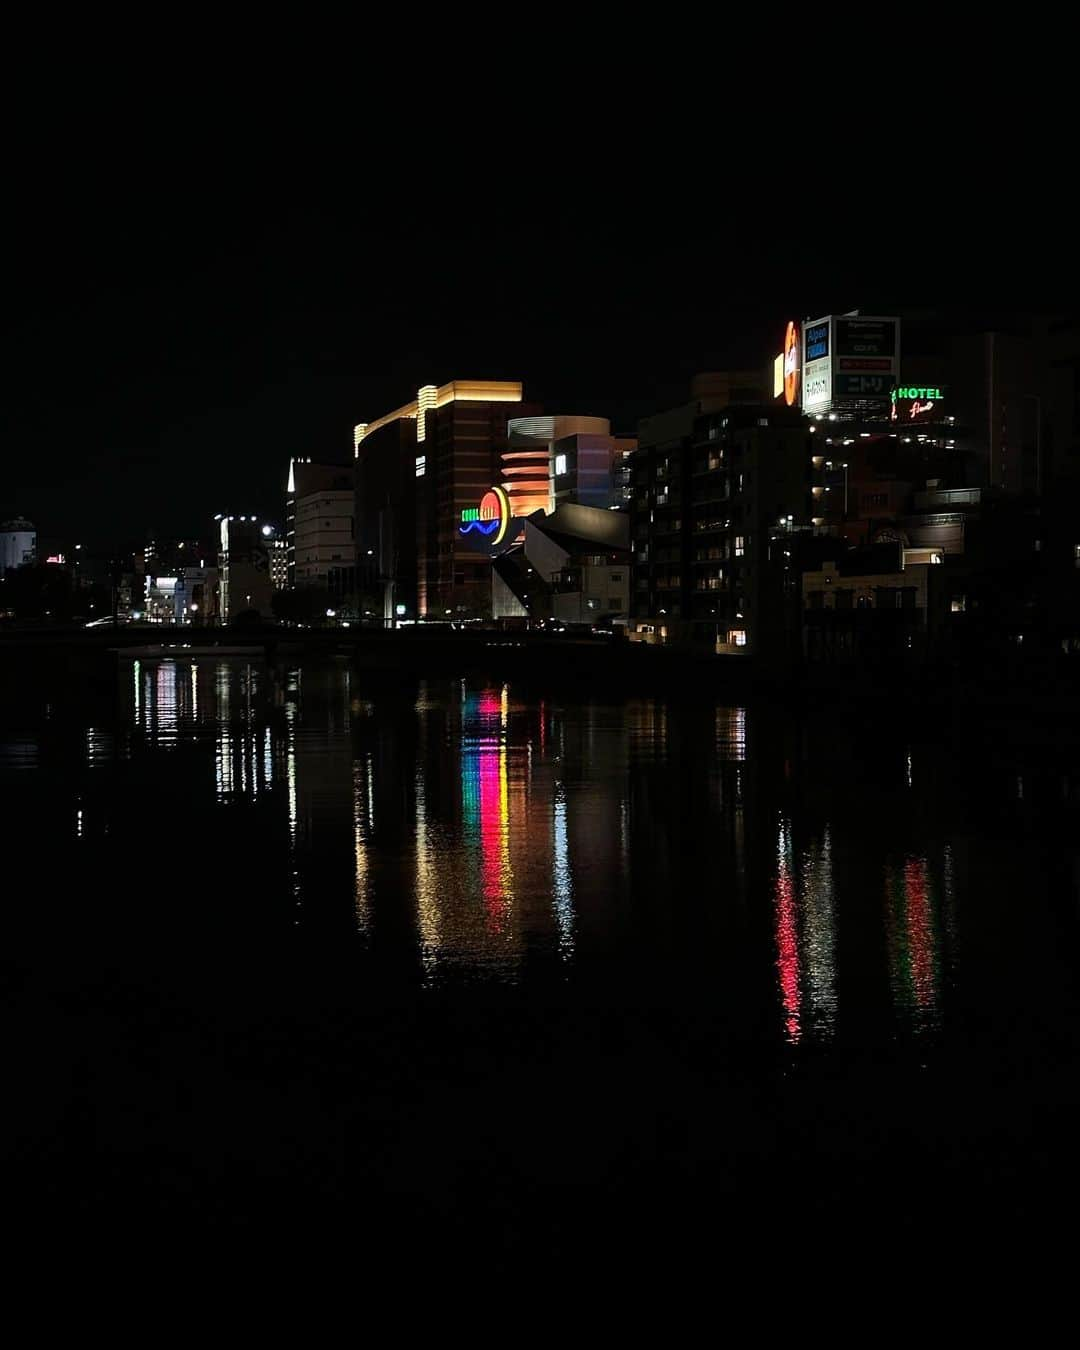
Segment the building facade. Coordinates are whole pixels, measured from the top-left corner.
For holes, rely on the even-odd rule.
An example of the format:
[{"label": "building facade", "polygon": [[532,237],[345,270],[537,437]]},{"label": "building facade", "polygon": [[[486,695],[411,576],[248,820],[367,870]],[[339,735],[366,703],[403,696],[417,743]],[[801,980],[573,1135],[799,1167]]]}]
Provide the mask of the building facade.
[{"label": "building facade", "polygon": [[350,568],[355,562],[355,491],[354,474],[349,466],[314,461],[309,458],[294,458],[290,463],[286,494],[286,535],[287,577],[290,588],[327,589],[331,569]]},{"label": "building facade", "polygon": [[35,526],[29,521],[21,518],[17,518],[0,524],[0,576],[3,572],[36,562],[37,537]]},{"label": "building facade", "polygon": [[689,403],[641,422],[638,448],[632,459],[634,492],[631,526],[634,563],[631,635],[651,641],[695,643],[718,651],[779,659],[798,638],[797,583],[793,538],[811,527],[811,442],[798,409],[772,405],[762,398],[761,384],[737,375],[699,377]]},{"label": "building facade", "polygon": [[507,493],[514,518],[525,518],[538,509],[550,514],[558,505],[577,504],[599,508],[624,507],[628,500],[625,490],[629,480],[628,459],[636,445],[636,438],[613,436],[607,418],[565,415],[536,415],[511,419],[508,425],[508,446],[502,457],[502,486]]},{"label": "building facade", "polygon": [[490,613],[490,562],[461,534],[462,513],[474,508],[489,488],[500,481],[503,452],[508,449],[507,422],[514,412],[524,412],[520,382],[459,381],[421,387],[414,400],[371,422],[358,424],[354,430],[359,557],[374,557],[386,619],[442,617],[446,614],[481,615]]},{"label": "building facade", "polygon": [[232,623],[240,614],[253,612],[263,618],[273,617],[272,599],[273,585],[267,540],[258,521],[253,517],[223,516],[220,521],[220,547],[218,555],[218,616],[221,623]]}]

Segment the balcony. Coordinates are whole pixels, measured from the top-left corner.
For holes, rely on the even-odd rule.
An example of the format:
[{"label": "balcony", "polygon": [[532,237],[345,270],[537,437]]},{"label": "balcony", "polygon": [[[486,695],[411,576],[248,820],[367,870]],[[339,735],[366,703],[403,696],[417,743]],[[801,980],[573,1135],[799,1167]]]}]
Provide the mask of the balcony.
[{"label": "balcony", "polygon": [[914,506],[916,510],[931,511],[950,506],[975,507],[981,502],[981,488],[957,488],[955,489],[927,489],[913,493]]}]

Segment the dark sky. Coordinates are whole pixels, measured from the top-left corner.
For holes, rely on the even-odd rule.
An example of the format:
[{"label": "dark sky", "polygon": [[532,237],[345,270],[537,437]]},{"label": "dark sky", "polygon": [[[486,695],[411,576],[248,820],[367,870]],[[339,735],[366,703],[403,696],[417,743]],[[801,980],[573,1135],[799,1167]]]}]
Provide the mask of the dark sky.
[{"label": "dark sky", "polygon": [[4,471],[0,515],[27,514],[48,546],[131,547],[151,534],[197,535],[223,509],[280,518],[288,456],[349,454],[353,422],[373,418],[412,396],[418,384],[460,377],[518,378],[549,410],[609,415],[619,429],[632,430],[637,417],[681,399],[694,370],[765,361],[779,347],[784,321],[799,314],[933,301],[964,240],[941,219],[919,232],[910,221],[836,215],[827,228],[781,183],[713,199],[700,180],[672,168],[648,193],[633,175],[538,194],[495,170],[456,188],[452,178],[383,183],[338,169],[313,184],[261,160],[258,172],[233,170],[230,155],[173,162],[134,144],[105,162],[94,146],[70,146],[48,187],[22,193],[8,260],[5,317]]}]

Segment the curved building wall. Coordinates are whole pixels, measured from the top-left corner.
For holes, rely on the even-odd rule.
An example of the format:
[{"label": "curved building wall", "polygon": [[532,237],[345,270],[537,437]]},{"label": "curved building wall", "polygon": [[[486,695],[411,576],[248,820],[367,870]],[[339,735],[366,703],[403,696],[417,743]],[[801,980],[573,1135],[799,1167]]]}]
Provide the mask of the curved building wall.
[{"label": "curved building wall", "polygon": [[606,437],[610,435],[610,422],[606,418],[564,415],[540,415],[509,419],[508,424],[508,448],[501,455],[501,485],[507,493],[513,517],[526,517],[538,509],[550,514],[555,509],[554,458],[556,442],[578,435]]}]

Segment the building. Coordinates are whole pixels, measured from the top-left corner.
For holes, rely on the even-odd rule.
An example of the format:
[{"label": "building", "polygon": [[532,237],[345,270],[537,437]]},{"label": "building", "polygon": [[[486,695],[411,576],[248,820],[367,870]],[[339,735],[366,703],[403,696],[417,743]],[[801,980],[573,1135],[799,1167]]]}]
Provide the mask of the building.
[{"label": "building", "polygon": [[268,542],[256,517],[222,515],[220,519],[220,547],[218,555],[218,617],[221,623],[232,623],[239,614],[253,612],[267,619],[273,615],[272,602],[273,588]]},{"label": "building", "polygon": [[910,673],[926,665],[943,636],[948,614],[964,611],[963,582],[952,569],[945,569],[943,554],[930,550],[906,550],[897,542],[869,549],[849,551],[843,556],[803,575],[803,642],[805,659],[810,666],[887,669],[892,676]]},{"label": "building", "polygon": [[36,562],[37,535],[34,525],[29,521],[22,518],[16,518],[0,524],[0,576],[7,570]]},{"label": "building", "polygon": [[605,509],[627,505],[626,488],[629,480],[628,457],[636,446],[636,438],[612,436],[608,418],[561,415],[538,415],[511,419],[508,424],[508,447],[502,456],[502,486],[507,493],[513,517],[524,518],[538,509],[550,514],[558,505],[577,504]]},{"label": "building", "polygon": [[566,622],[609,625],[625,619],[629,610],[630,584],[629,519],[625,513],[568,503],[547,516],[538,511],[525,520],[522,538],[492,559],[492,612],[497,618],[560,619]]},{"label": "building", "polygon": [[287,577],[290,588],[327,589],[330,569],[351,567],[355,562],[355,488],[353,471],[346,465],[314,462],[309,458],[294,458],[290,463],[287,485],[286,512]]},{"label": "building", "polygon": [[631,604],[631,636],[650,641],[694,643],[721,651],[782,661],[798,638],[797,583],[793,556],[795,535],[811,529],[811,441],[798,408],[771,405],[763,389],[763,373],[698,376],[690,403],[641,421],[633,468],[632,541],[635,586]]},{"label": "building", "polygon": [[512,414],[533,411],[522,404],[522,385],[517,382],[455,380],[441,386],[420,387],[415,399],[374,420],[355,426],[357,548],[361,560],[371,557],[385,619],[490,613],[490,564],[461,532],[463,513],[473,509],[492,485],[502,481],[502,453],[508,450],[507,424]]}]

